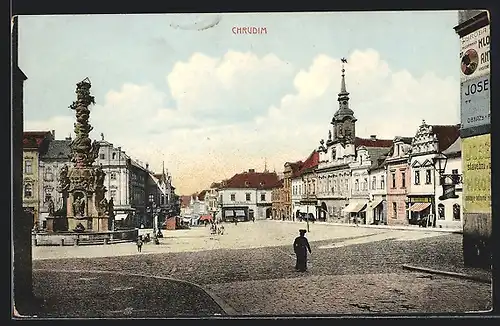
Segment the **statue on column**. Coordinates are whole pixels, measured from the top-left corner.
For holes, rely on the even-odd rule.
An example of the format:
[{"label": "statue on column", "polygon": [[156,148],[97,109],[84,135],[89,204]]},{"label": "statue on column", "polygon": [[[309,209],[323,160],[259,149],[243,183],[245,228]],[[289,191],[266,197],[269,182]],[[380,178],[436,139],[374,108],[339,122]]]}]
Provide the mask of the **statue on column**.
[{"label": "statue on column", "polygon": [[55,206],[53,201],[51,197],[48,202],[48,213],[50,217],[51,215],[51,217],[55,215]]}]

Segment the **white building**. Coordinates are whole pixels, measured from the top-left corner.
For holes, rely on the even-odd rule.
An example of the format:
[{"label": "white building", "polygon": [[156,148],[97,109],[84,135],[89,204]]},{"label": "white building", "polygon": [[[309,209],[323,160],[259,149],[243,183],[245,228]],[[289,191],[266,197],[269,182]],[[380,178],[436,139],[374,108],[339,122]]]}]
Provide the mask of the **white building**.
[{"label": "white building", "polygon": [[221,218],[220,214],[219,199],[219,193],[220,183],[214,183],[216,182],[212,183],[205,196],[205,200],[207,207],[208,213],[212,215],[215,219],[219,219]]},{"label": "white building", "polygon": [[435,198],[436,194],[436,179],[439,184],[439,175],[434,166],[435,157],[444,150],[456,141],[459,136],[459,125],[427,125],[424,119],[412,141],[409,159],[410,163],[411,185],[407,195],[410,215],[409,224],[416,224],[420,219],[425,219],[428,226],[436,226],[436,216],[437,210]]},{"label": "white building", "polygon": [[369,169],[369,199],[366,210],[367,222],[369,224],[387,224],[387,197],[386,176],[387,174],[385,161],[390,149],[391,148],[382,148],[378,154],[380,155],[371,159],[372,163]]},{"label": "white building", "polygon": [[437,203],[437,217],[436,226],[440,228],[450,228],[461,229],[463,225],[462,189],[463,186],[461,177],[462,173],[461,144],[461,138],[457,138],[457,140],[445,150],[442,152],[447,158],[444,174],[448,176],[444,181],[450,184],[452,178],[458,182],[455,187],[455,198],[443,198],[443,188],[436,182],[435,203]]},{"label": "white building", "polygon": [[316,171],[316,175],[318,179],[318,194],[317,194],[319,210],[322,218],[326,219],[327,217],[337,222],[344,221],[345,214],[345,210],[349,203],[350,191],[350,171],[349,164],[355,160],[355,143],[356,139],[355,134],[355,123],[357,120],[354,116],[354,112],[349,107],[349,94],[346,90],[344,67],[342,67],[341,84],[341,89],[338,95],[339,108],[334,114],[331,122],[332,127],[328,132],[328,137],[326,142],[322,139],[318,148],[319,156],[319,162]]},{"label": "white building", "polygon": [[379,205],[383,205],[386,193],[385,189],[381,189],[382,183],[377,183],[377,179],[385,178],[385,170],[381,169],[381,165],[392,145],[392,141],[384,140],[378,140],[374,134],[369,140],[357,138],[356,142],[362,144],[356,148],[356,160],[349,164],[351,172],[351,178],[350,182],[351,194],[348,207],[344,208],[344,212],[351,214],[351,217],[356,217],[361,224],[373,224],[376,216],[378,219],[383,215],[383,211],[381,211]]},{"label": "white building", "polygon": [[254,219],[265,219],[271,217],[272,205],[272,189],[276,186],[279,181],[277,174],[273,172],[256,172],[253,168],[246,172],[236,174],[231,178],[222,182],[219,192],[219,204],[221,205],[222,219],[226,221],[232,221],[237,218],[240,221],[248,221]]}]

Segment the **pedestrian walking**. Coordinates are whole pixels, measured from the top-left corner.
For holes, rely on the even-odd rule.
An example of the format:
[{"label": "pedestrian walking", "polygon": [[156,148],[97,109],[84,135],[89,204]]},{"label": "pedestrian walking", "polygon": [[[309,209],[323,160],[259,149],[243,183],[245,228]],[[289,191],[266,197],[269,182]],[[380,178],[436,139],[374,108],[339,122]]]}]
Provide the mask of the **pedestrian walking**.
[{"label": "pedestrian walking", "polygon": [[139,236],[137,240],[137,248],[138,252],[141,252],[142,251],[142,247],[143,243],[142,236]]},{"label": "pedestrian walking", "polygon": [[299,229],[299,235],[294,241],[293,245],[296,256],[296,263],[295,268],[297,271],[304,272],[307,270],[307,252],[311,253],[311,249],[308,241],[305,236],[306,230],[304,229]]}]

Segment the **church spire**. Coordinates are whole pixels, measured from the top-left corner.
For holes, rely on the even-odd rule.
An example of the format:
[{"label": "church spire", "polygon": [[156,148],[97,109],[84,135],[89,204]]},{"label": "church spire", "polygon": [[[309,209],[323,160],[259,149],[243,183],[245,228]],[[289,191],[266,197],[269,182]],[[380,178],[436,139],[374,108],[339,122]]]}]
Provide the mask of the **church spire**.
[{"label": "church spire", "polygon": [[344,64],[348,62],[346,58],[341,58],[342,65],[341,74],[341,87],[339,95],[338,93],[339,109],[348,109],[349,93],[346,89],[345,76],[345,69]]},{"label": "church spire", "polygon": [[341,80],[341,90],[339,95],[342,94],[350,94],[346,91],[345,78],[345,72],[344,63],[347,63],[347,59],[343,58],[341,60],[342,64],[342,68],[341,73],[342,71]]}]

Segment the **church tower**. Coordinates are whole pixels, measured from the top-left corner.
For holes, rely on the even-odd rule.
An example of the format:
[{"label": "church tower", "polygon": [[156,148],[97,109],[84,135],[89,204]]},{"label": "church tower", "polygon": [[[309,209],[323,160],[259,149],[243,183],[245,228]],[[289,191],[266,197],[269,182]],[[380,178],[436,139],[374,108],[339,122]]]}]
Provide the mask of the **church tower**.
[{"label": "church tower", "polygon": [[345,69],[344,65],[348,61],[344,58],[341,59],[342,63],[341,86],[340,92],[338,95],[339,109],[335,113],[332,119],[331,124],[333,125],[331,137],[329,136],[328,143],[335,143],[340,142],[345,144],[348,143],[354,143],[355,137],[355,122],[358,120],[354,117],[354,113],[349,107],[349,94],[346,89],[345,76]]}]

